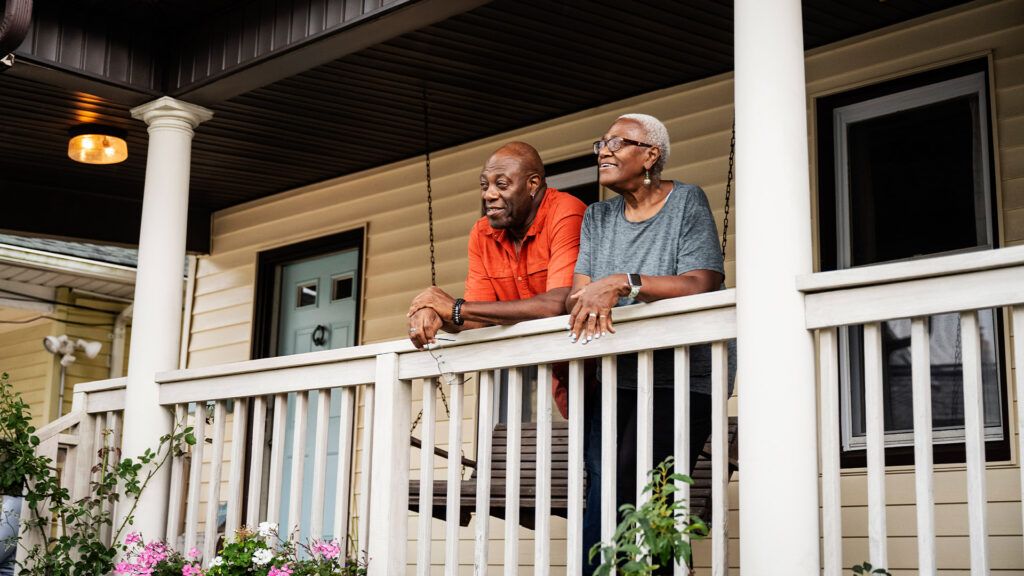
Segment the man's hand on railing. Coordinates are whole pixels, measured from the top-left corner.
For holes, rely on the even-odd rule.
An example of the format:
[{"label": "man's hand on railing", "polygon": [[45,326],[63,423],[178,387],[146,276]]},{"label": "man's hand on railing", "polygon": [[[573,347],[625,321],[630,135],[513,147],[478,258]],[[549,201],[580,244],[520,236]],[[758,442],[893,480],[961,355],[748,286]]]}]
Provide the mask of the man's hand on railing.
[{"label": "man's hand on railing", "polygon": [[436,344],[436,334],[443,324],[441,317],[431,308],[422,308],[412,313],[409,318],[408,323],[408,331],[410,340],[416,348],[421,349],[428,344]]}]

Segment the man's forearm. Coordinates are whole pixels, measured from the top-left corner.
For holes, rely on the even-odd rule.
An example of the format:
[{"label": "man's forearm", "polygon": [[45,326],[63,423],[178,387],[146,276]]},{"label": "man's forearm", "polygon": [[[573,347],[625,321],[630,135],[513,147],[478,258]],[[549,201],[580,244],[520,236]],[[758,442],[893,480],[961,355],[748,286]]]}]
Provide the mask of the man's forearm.
[{"label": "man's forearm", "polygon": [[484,325],[504,325],[513,324],[524,321],[561,315],[565,313],[564,304],[569,291],[569,287],[551,289],[544,293],[528,299],[508,301],[486,302],[467,302],[463,304],[461,312],[466,324],[460,329],[467,329],[471,323],[476,324],[471,327],[479,327],[478,323]]}]

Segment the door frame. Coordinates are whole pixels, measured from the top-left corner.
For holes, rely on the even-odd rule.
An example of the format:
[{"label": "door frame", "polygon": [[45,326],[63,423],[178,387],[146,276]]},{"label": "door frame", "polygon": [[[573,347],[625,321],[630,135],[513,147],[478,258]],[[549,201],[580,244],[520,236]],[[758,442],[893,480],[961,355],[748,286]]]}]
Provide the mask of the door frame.
[{"label": "door frame", "polygon": [[253,318],[253,328],[250,358],[255,359],[267,358],[276,356],[277,325],[278,319],[277,311],[280,299],[280,270],[282,265],[354,248],[360,250],[357,271],[359,282],[359,296],[355,315],[353,343],[357,346],[361,344],[361,323],[366,283],[364,275],[366,255],[367,223],[356,228],[264,251],[257,252]]}]

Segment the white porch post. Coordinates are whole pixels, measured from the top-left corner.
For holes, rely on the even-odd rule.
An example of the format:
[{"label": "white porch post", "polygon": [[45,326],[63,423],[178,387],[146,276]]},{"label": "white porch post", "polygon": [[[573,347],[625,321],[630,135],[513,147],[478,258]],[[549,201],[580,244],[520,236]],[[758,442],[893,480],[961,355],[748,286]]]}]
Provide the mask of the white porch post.
[{"label": "white porch post", "polygon": [[[737,0],[735,4],[735,97],[737,145],[737,310],[739,390],[740,528],[740,566],[763,575],[819,574],[819,562],[816,405],[813,338],[805,326],[803,297],[795,288],[795,277],[812,271],[806,96],[800,0]],[[780,521],[788,527],[781,534]]]},{"label": "white porch post", "polygon": [[[131,109],[131,116],[148,124],[149,140],[134,303],[134,317],[128,368],[122,448],[125,457],[136,457],[148,448],[156,449],[160,437],[171,430],[171,414],[158,404],[158,387],[153,379],[156,372],[177,369],[181,326],[191,145],[194,128],[213,116],[210,110],[167,97]],[[169,487],[169,467],[165,467],[158,476],[153,478],[140,500],[135,515],[135,529],[140,530],[147,539],[163,538],[166,526],[167,495]],[[119,504],[118,515],[122,519],[131,503]]]}]

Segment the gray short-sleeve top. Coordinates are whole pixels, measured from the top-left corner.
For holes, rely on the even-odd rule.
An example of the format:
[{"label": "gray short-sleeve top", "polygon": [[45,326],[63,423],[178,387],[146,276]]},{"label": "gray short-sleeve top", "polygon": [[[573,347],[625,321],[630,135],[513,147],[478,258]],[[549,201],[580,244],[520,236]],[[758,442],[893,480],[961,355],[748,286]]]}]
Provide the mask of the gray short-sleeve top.
[{"label": "gray short-sleeve top", "polygon": [[[724,274],[724,266],[716,225],[704,191],[698,186],[674,181],[672,190],[664,205],[656,215],[642,222],[629,222],[625,216],[625,200],[620,196],[590,205],[585,213],[581,229],[580,250],[575,272],[596,280],[612,274],[635,273],[658,276],[677,275],[700,269],[716,271]],[[691,391],[710,394],[710,346],[691,347]],[[658,350],[654,356],[655,387],[671,387],[673,383],[673,354],[671,350]],[[618,383],[620,388],[636,388],[636,354],[624,354],[618,358]],[[629,298],[619,298],[618,306],[637,303]],[[730,353],[730,366],[734,361],[734,354]]]}]

